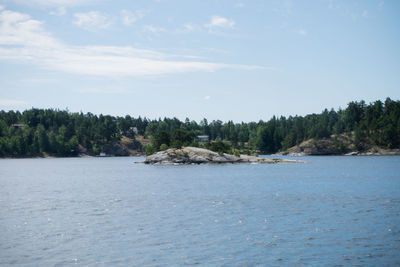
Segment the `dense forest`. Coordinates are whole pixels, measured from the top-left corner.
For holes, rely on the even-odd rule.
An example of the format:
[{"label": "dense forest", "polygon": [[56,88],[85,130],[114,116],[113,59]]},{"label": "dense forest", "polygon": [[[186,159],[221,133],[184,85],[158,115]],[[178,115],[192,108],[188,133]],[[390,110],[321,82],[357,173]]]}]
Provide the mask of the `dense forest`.
[{"label": "dense forest", "polygon": [[[56,156],[77,156],[83,148],[88,155],[97,155],[101,152],[104,145],[114,142],[118,142],[123,135],[133,139],[139,135],[151,139],[151,143],[144,148],[148,154],[171,147],[192,146],[203,146],[219,151],[230,151],[273,153],[284,150],[309,139],[319,139],[346,133],[352,136],[357,149],[361,150],[368,145],[373,145],[386,148],[400,148],[400,101],[394,101],[388,98],[384,101],[376,101],[367,105],[364,101],[348,103],[346,109],[330,110],[326,109],[319,114],[313,114],[304,116],[274,117],[267,121],[252,122],[246,123],[223,122],[219,120],[208,121],[204,119],[198,123],[187,118],[184,122],[174,117],[155,120],[140,117],[134,118],[128,115],[123,117],[77,113],[72,113],[63,110],[45,109],[32,109],[21,112],[17,111],[0,111],[0,157],[25,157],[49,155]],[[196,138],[200,135],[208,136],[211,142],[205,143],[199,143]]]}]

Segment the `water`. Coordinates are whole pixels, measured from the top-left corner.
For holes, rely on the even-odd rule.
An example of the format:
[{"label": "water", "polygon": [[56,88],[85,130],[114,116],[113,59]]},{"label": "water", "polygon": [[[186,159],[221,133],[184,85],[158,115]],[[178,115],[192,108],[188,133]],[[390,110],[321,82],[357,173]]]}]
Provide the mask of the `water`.
[{"label": "water", "polygon": [[0,160],[0,265],[53,266],[69,265],[174,266],[197,264],[211,266],[294,266],[298,265],[331,266],[335,265],[400,266],[400,157],[310,157],[311,164],[171,166],[151,166],[132,163],[143,158],[92,158]]}]

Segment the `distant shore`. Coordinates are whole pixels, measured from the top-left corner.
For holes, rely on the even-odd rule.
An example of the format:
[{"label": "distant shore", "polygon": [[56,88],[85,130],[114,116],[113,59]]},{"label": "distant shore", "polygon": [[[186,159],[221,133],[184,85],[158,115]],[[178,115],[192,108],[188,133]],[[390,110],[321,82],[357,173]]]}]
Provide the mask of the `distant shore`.
[{"label": "distant shore", "polygon": [[[310,152],[311,151],[291,152],[285,151],[273,154],[265,154],[265,156],[289,156],[293,157],[310,156],[314,157],[315,156],[400,156],[400,149],[381,149],[377,151],[370,150],[372,151],[353,151],[345,153],[330,153],[318,151],[314,151]],[[38,159],[43,158],[41,159],[64,158],[104,158],[111,157],[115,158],[120,157],[146,157],[145,153],[141,153],[137,152],[138,153],[134,153],[127,155],[107,155],[103,156],[97,155],[92,155],[82,154],[74,156],[57,156],[45,154],[45,155],[38,156],[0,157],[0,159],[33,159],[37,158]]]},{"label": "distant shore", "polygon": [[349,134],[343,134],[339,135],[333,135],[329,137],[316,140],[317,139],[309,139],[304,141],[299,144],[292,147],[284,151],[279,152],[275,154],[281,155],[296,156],[319,156],[317,155],[326,156],[331,155],[354,156],[383,156],[400,155],[400,149],[391,149],[375,145],[370,142],[360,143],[357,144],[354,140],[354,137]]},{"label": "distant shore", "polygon": [[294,156],[292,157],[301,156],[400,156],[400,152],[397,148],[392,150],[384,151],[379,152],[367,151],[362,152],[356,151],[345,153],[318,153],[294,152],[289,153],[287,152],[282,152],[274,154],[272,155],[285,156]]}]

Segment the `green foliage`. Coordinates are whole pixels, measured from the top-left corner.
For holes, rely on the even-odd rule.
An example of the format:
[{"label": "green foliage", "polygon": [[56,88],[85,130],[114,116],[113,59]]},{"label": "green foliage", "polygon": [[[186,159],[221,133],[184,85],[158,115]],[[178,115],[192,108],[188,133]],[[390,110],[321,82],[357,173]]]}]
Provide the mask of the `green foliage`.
[{"label": "green foliage", "polygon": [[160,149],[160,151],[164,151],[168,149],[168,146],[165,144],[161,144]]},{"label": "green foliage", "polygon": [[145,153],[148,157],[148,155],[152,155],[154,153],[158,151],[155,149],[154,148],[152,145],[146,145],[145,148]]},{"label": "green foliage", "polygon": [[[183,122],[175,118],[167,118],[155,120],[140,117],[134,118],[128,115],[124,117],[116,117],[105,115],[84,114],[52,109],[31,109],[23,112],[15,111],[0,111],[0,157],[11,157],[38,156],[45,154],[57,156],[73,156],[78,154],[80,146],[84,147],[90,155],[98,155],[104,145],[120,140],[121,135],[126,135],[134,138],[136,133],[132,129],[137,130],[137,134],[151,138],[152,145],[145,148],[146,153],[153,153],[165,147],[200,146],[196,140],[196,135],[208,135],[211,142],[205,146],[219,152],[229,152],[234,153],[238,150],[246,152],[272,153],[289,148],[311,138],[318,139],[329,137],[334,134],[353,133],[354,141],[357,148],[361,150],[369,146],[376,146],[388,148],[400,148],[400,102],[388,98],[383,102],[378,100],[368,105],[363,101],[349,103],[346,109],[330,110],[325,109],[322,113],[303,116],[275,117],[266,122],[235,123],[231,121],[224,123],[219,120],[208,121],[204,119],[199,123],[187,119]],[[340,151],[348,149],[338,141],[334,144]]]},{"label": "green foliage", "polygon": [[231,145],[228,144],[228,143],[220,141],[215,141],[217,142],[212,142],[206,143],[205,147],[210,150],[215,151],[213,152],[224,153],[230,153],[232,149]]},{"label": "green foliage", "polygon": [[191,144],[195,138],[195,134],[191,131],[190,131],[183,129],[176,129],[173,133],[172,135],[171,146],[177,148],[179,148],[183,146],[187,146]]},{"label": "green foliage", "polygon": [[96,144],[95,143],[92,147],[92,150],[95,155],[99,155],[101,152],[101,148]]},{"label": "green foliage", "polygon": [[160,132],[156,132],[152,137],[152,145],[155,151],[159,151],[162,144],[164,144],[167,146],[169,146],[171,141],[171,138],[169,133],[165,131],[158,131]]},{"label": "green foliage", "polygon": [[335,150],[340,152],[341,153],[345,153],[348,149],[348,147],[341,141],[336,138],[334,140],[334,148]]},{"label": "green foliage", "polygon": [[229,154],[235,155],[235,156],[239,157],[240,155],[240,151],[237,149],[232,148],[232,149]]},{"label": "green foliage", "polygon": [[86,148],[89,154],[98,155],[101,151],[100,147],[105,144],[120,139],[120,129],[119,124],[122,124],[123,118],[117,118],[109,116],[96,116],[90,113],[85,114],[49,109],[44,110],[33,108],[22,113],[11,111],[8,112],[0,111],[0,138],[2,138],[0,144],[0,155],[16,157],[25,156],[38,156],[46,154],[57,156],[74,156],[78,154],[79,143]]}]

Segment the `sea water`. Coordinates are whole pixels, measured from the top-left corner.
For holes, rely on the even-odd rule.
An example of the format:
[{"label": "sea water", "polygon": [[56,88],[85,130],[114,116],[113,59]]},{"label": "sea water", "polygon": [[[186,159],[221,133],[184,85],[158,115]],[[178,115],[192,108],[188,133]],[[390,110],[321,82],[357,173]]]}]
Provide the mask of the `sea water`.
[{"label": "sea water", "polygon": [[211,266],[292,266],[296,265],[337,266],[400,266],[400,157],[372,157],[303,157],[310,163],[302,164],[154,166],[134,163],[144,158],[69,158],[47,159],[0,159],[0,265],[53,266],[75,265],[166,266],[176,266],[197,264]]}]

